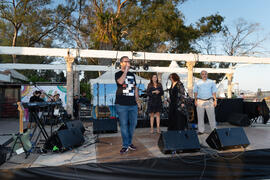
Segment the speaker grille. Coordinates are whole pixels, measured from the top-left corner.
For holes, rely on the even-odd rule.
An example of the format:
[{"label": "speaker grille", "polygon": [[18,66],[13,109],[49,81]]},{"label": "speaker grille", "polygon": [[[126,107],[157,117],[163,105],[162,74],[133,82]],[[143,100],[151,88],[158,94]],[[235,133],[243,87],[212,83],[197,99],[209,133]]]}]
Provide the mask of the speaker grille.
[{"label": "speaker grille", "polygon": [[162,153],[166,154],[174,152],[178,153],[179,152],[187,152],[196,151],[200,149],[200,146],[198,138],[196,132],[193,130],[189,130],[185,131],[172,131],[162,132],[159,138],[158,145]]},{"label": "speaker grille", "polygon": [[211,148],[219,150],[234,149],[232,148],[246,147],[250,144],[248,139],[245,133],[243,128],[224,128],[220,129],[217,129],[213,130],[206,140],[207,143]]}]

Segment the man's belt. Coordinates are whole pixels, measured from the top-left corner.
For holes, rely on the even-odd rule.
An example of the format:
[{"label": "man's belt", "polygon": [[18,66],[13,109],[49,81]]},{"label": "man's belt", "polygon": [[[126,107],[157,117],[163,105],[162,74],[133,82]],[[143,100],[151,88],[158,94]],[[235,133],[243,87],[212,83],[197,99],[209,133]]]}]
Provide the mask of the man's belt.
[{"label": "man's belt", "polygon": [[207,101],[214,99],[213,98],[212,96],[211,98],[205,99],[197,98],[198,100]]}]

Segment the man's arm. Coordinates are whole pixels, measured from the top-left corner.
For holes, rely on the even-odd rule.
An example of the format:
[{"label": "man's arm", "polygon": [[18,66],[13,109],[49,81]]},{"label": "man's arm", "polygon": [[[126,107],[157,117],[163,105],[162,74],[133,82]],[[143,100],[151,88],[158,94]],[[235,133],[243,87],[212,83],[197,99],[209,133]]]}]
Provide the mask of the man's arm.
[{"label": "man's arm", "polygon": [[196,107],[197,105],[197,97],[198,93],[195,92],[194,95],[194,101]]},{"label": "man's arm", "polygon": [[198,91],[197,82],[196,84],[195,82],[193,91],[194,93],[194,103],[196,107],[197,105],[197,99]]},{"label": "man's arm", "polygon": [[123,72],[123,73],[120,78],[117,79],[117,83],[121,85],[124,84],[125,78],[126,80],[127,72]]},{"label": "man's arm", "polygon": [[213,95],[214,101],[214,107],[218,106],[217,105],[216,93],[211,94]]},{"label": "man's arm", "polygon": [[216,93],[217,91],[216,85],[213,81],[212,92],[212,93],[214,100],[214,107],[218,106],[217,105]]},{"label": "man's arm", "polygon": [[136,102],[138,106],[139,109],[141,109],[141,105],[139,99],[139,95],[137,85],[135,88],[135,96]]},{"label": "man's arm", "polygon": [[121,77],[117,79],[117,83],[121,85],[124,84],[125,78],[126,80],[127,73],[129,69],[129,68],[127,65]]},{"label": "man's arm", "polygon": [[135,95],[136,101],[138,104],[139,100],[139,95],[137,85],[135,88]]}]

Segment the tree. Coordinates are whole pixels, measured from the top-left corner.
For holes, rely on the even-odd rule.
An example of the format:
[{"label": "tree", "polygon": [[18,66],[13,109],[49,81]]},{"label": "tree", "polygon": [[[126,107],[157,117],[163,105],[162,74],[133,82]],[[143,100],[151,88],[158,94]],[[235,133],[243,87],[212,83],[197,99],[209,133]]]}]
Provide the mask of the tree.
[{"label": "tree", "polygon": [[[1,31],[6,35],[3,37],[8,37],[7,40],[12,42],[8,45],[15,46],[19,45],[22,46],[35,46],[37,45],[45,47],[50,47],[54,39],[50,38],[43,40],[56,30],[58,26],[69,14],[70,9],[64,8],[61,4],[57,8],[53,8],[50,0],[38,0],[40,1],[32,0],[2,0],[0,3],[0,16],[1,24],[5,24],[1,27]],[[13,55],[13,63],[16,63],[16,57],[17,56]]]},{"label": "tree", "polygon": [[[262,37],[260,33],[261,29],[258,23],[249,23],[243,19],[239,19],[230,27],[225,25],[220,33],[198,39],[195,45],[199,51],[199,52],[209,54],[218,54],[216,53],[223,54],[230,56],[244,56],[257,55],[261,55],[263,51],[262,44],[268,37]],[[235,66],[237,63],[208,63],[209,67],[220,68],[227,68],[231,66]],[[224,76],[224,74],[212,74],[210,78],[217,80],[217,82],[221,80]]]},{"label": "tree", "polygon": [[224,51],[227,55],[232,56],[237,56],[235,55],[243,56],[247,56],[257,54],[261,54],[262,47],[261,46],[263,42],[268,38],[264,37],[261,37],[259,33],[260,33],[260,27],[258,23],[249,23],[243,19],[238,19],[234,24],[233,28],[231,29],[228,28],[227,30],[224,34]]}]

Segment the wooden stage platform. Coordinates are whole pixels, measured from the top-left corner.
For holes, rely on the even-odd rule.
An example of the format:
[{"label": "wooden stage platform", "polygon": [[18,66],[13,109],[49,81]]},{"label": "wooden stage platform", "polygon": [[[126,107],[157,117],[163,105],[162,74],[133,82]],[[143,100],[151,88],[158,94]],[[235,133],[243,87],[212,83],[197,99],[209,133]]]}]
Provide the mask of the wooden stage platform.
[{"label": "wooden stage platform", "polygon": [[[172,157],[176,156],[175,154],[162,154],[157,144],[160,135],[156,133],[150,134],[150,128],[136,128],[133,143],[137,147],[137,151],[130,151],[122,155],[119,152],[121,148],[121,136],[119,126],[118,129],[118,133],[106,134],[100,134],[98,138],[101,143],[95,143],[96,135],[92,133],[92,122],[84,122],[84,125],[87,131],[85,133],[85,143],[81,146],[72,150],[67,151],[63,153],[57,153],[49,152],[40,154],[35,152],[31,153],[27,159],[24,158],[24,154],[16,155],[14,154],[10,160],[0,166],[0,169],[26,168],[35,167],[60,166],[93,163],[116,162],[124,161],[164,157]],[[261,149],[270,149],[270,124],[253,124],[252,126],[243,128],[251,144],[246,149],[242,148],[223,151],[218,151],[210,148],[205,141],[210,133],[209,126],[206,125],[207,134],[198,135],[201,146],[201,150],[194,153],[182,153],[176,155],[178,156],[193,156],[211,153],[217,153],[240,152]],[[227,123],[219,123],[218,128],[236,127]],[[161,127],[162,131],[166,131],[167,127]]]}]

